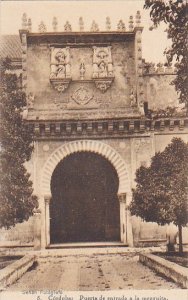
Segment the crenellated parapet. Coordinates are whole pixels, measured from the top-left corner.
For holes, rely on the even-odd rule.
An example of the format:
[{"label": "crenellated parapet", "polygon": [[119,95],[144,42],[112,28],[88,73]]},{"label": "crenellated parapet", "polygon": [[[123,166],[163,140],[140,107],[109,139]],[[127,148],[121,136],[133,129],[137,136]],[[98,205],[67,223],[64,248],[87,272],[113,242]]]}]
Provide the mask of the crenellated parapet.
[{"label": "crenellated parapet", "polygon": [[143,76],[146,75],[166,75],[170,74],[171,75],[176,74],[176,71],[177,73],[176,67],[172,66],[171,64],[169,65],[164,64],[160,62],[156,64],[155,63],[151,63],[145,62],[143,59],[142,64]]},{"label": "crenellated parapet", "polygon": [[185,117],[187,114],[186,108],[184,103],[180,103],[179,98],[178,100],[178,95],[172,83],[175,78],[177,71],[175,67],[171,65],[167,65],[162,63],[157,63],[157,64],[145,62],[143,59],[142,64],[143,73],[142,77],[144,81],[144,90],[145,100],[148,104],[148,111],[147,116],[153,119],[161,118],[180,117]]},{"label": "crenellated parapet", "polygon": [[151,119],[156,120],[161,118],[165,119],[179,117],[179,118],[183,117],[187,117],[188,113],[187,114],[187,110],[185,106],[185,103],[177,103],[176,106],[172,107],[169,106],[164,109],[160,108],[156,109],[149,109],[146,115],[146,117],[150,118]]},{"label": "crenellated parapet", "polygon": [[[24,13],[22,21],[22,28],[20,31],[20,36],[23,52],[23,86],[28,96],[28,110],[38,110],[39,105],[41,105],[45,96],[46,101],[43,105],[48,105],[49,99],[53,99],[70,109],[76,105],[80,105],[74,109],[82,109],[81,104],[85,110],[87,105],[97,109],[99,103],[104,109],[108,108],[108,102],[117,107],[119,105],[125,109],[130,109],[130,106],[138,114],[144,115],[143,102],[142,96],[143,90],[141,77],[142,75],[142,58],[141,35],[142,32],[140,11],[138,11],[135,17],[131,16],[127,22],[122,19],[117,22],[116,28],[113,28],[109,17],[106,17],[103,30],[94,19],[88,28],[85,27],[85,23],[83,17],[79,17],[77,29],[73,28],[71,23],[67,20],[60,26],[57,17],[53,18],[50,31],[43,20],[38,26],[38,32],[32,32],[32,21]],[[132,90],[134,90],[135,98],[133,102],[133,98]],[[25,63],[27,63],[27,71],[26,68]]]},{"label": "crenellated parapet", "polygon": [[[57,17],[53,17],[52,22],[50,29],[48,29],[45,23],[41,20],[40,24],[38,24],[38,31],[39,33],[52,32],[85,32],[96,32],[115,31],[122,32],[129,31],[131,32],[140,27],[141,27],[141,16],[139,11],[138,10],[135,16],[136,17],[130,16],[128,22],[127,20],[127,25],[126,22],[122,19],[120,19],[117,23],[116,28],[112,28],[111,23],[110,17],[106,17],[106,19],[104,23],[104,28],[100,28],[96,21],[94,20],[92,21],[90,26],[86,29],[84,21],[82,17],[79,18],[78,23],[78,27],[74,29],[69,21],[65,21],[65,24],[61,27],[60,28],[59,23]],[[32,32],[32,21],[24,12],[22,19],[22,30],[26,30],[30,32]]]},{"label": "crenellated parapet", "polygon": [[40,116],[47,108],[51,107],[50,112],[59,110],[71,112],[76,111],[82,112],[88,110],[96,115],[100,109],[107,110],[113,109],[118,116],[128,114],[135,117],[138,116],[142,119],[146,117],[153,119],[176,117],[186,117],[185,107],[178,100],[178,96],[171,83],[177,70],[171,65],[167,66],[161,63],[156,64],[145,62],[142,57],[142,35],[141,16],[138,10],[135,16],[130,16],[127,23],[122,19],[117,23],[117,27],[113,30],[110,18],[108,16],[105,21],[104,30],[101,29],[94,19],[91,23],[89,29],[85,28],[85,24],[84,20],[81,16],[78,21],[78,31],[74,31],[74,29],[69,21],[65,21],[65,24],[60,28],[58,20],[55,16],[52,21],[52,31],[48,31],[46,24],[42,21],[39,25],[38,32],[33,33],[31,19],[24,14],[22,20],[22,29],[20,33],[22,48],[22,55],[23,87],[27,95],[27,107],[29,111],[29,116],[36,114],[41,111]]}]

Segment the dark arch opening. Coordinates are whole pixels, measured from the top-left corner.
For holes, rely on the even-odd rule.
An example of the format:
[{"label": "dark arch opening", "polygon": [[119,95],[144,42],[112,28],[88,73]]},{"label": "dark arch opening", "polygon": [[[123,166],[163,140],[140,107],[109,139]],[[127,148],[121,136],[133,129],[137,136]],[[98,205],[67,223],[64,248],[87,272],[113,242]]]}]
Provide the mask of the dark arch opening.
[{"label": "dark arch opening", "polygon": [[50,235],[51,243],[78,242],[113,241],[120,241],[120,209],[117,194],[119,182],[118,176],[116,170],[110,162],[102,156],[89,152],[78,152],[70,155],[63,159],[57,166],[52,174],[51,185],[52,199],[50,203]]}]

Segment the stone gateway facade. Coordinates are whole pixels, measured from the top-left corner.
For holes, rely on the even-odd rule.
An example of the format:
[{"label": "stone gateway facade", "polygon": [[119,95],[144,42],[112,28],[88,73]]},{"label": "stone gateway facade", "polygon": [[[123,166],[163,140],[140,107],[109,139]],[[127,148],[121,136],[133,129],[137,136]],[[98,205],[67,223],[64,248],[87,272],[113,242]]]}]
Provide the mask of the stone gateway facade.
[{"label": "stone gateway facade", "polygon": [[[116,31],[111,30],[109,17],[107,18],[106,31],[99,31],[98,25],[94,22],[90,31],[84,31],[82,17],[80,21],[80,31],[74,32],[67,21],[63,32],[57,31],[57,19],[53,23],[53,32],[48,32],[44,23],[40,24],[38,33],[31,32],[31,22],[24,14],[22,30],[19,37],[7,36],[2,37],[1,56],[11,57],[13,73],[22,74],[22,86],[27,95],[27,105],[23,114],[27,125],[31,127],[35,136],[35,148],[31,159],[27,166],[33,182],[34,192],[39,198],[39,207],[28,221],[10,230],[1,230],[1,244],[33,246],[38,249],[69,243],[84,242],[116,242],[131,246],[157,245],[166,242],[166,236],[169,226],[160,226],[155,223],[147,223],[134,216],[130,216],[129,205],[132,199],[132,190],[135,186],[135,172],[141,165],[149,166],[151,157],[158,151],[163,151],[173,137],[180,137],[187,142],[188,122],[184,106],[178,102],[177,94],[170,84],[175,75],[175,70],[171,67],[165,67],[161,64],[155,65],[146,63],[142,56],[142,29],[140,22],[140,13],[137,12],[134,26],[132,16],[129,21],[129,29],[125,30],[125,24],[120,20]],[[11,42],[16,46],[13,52]]]}]

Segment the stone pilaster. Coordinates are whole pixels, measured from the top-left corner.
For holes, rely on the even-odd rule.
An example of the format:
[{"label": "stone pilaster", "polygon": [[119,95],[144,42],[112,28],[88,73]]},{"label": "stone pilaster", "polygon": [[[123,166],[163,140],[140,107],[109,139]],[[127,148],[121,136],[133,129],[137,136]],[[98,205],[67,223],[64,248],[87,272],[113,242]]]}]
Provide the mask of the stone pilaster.
[{"label": "stone pilaster", "polygon": [[46,247],[46,224],[45,209],[46,208],[45,205],[44,197],[43,196],[40,200],[41,206],[40,204],[41,210],[41,249],[45,249]]},{"label": "stone pilaster", "polygon": [[118,198],[120,203],[120,234],[121,242],[126,244],[127,242],[127,233],[126,222],[127,224],[126,219],[126,193],[120,193],[122,194],[118,194]]},{"label": "stone pilaster", "polygon": [[132,193],[130,192],[131,193],[127,193],[127,199],[126,204],[127,204],[126,208],[126,212],[127,228],[127,244],[131,247],[133,247],[133,238],[132,225],[131,216],[129,208],[129,204],[131,203],[132,199]]},{"label": "stone pilaster", "polygon": [[130,204],[131,200],[131,193],[123,193],[118,195],[119,200],[120,204],[120,224],[121,238],[121,242],[125,243],[123,244],[129,244],[127,245],[131,247],[133,246],[133,242],[132,225],[130,215],[130,210],[129,212],[128,205]]},{"label": "stone pilaster", "polygon": [[39,208],[34,210],[34,250],[40,250],[41,248],[41,210]]},{"label": "stone pilaster", "polygon": [[50,206],[51,195],[47,195],[44,197],[45,203],[45,224],[46,240],[46,245],[47,247],[50,243],[50,211],[49,204]]},{"label": "stone pilaster", "polygon": [[45,247],[50,244],[50,216],[49,205],[51,197],[51,195],[45,195],[41,200],[41,208],[42,212],[41,217],[41,248],[43,249],[47,248]]}]

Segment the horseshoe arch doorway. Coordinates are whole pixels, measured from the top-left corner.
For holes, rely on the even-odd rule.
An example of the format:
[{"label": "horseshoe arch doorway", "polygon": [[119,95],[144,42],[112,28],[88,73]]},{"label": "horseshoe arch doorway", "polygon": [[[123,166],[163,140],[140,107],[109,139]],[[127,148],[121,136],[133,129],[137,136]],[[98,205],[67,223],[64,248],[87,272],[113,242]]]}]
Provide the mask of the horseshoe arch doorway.
[{"label": "horseshoe arch doorway", "polygon": [[120,204],[117,196],[119,181],[117,173],[113,165],[102,155],[86,151],[72,153],[59,162],[52,174],[51,181],[51,188],[52,198],[50,202],[50,240],[52,244],[75,242],[89,242],[112,241],[120,241]]}]

